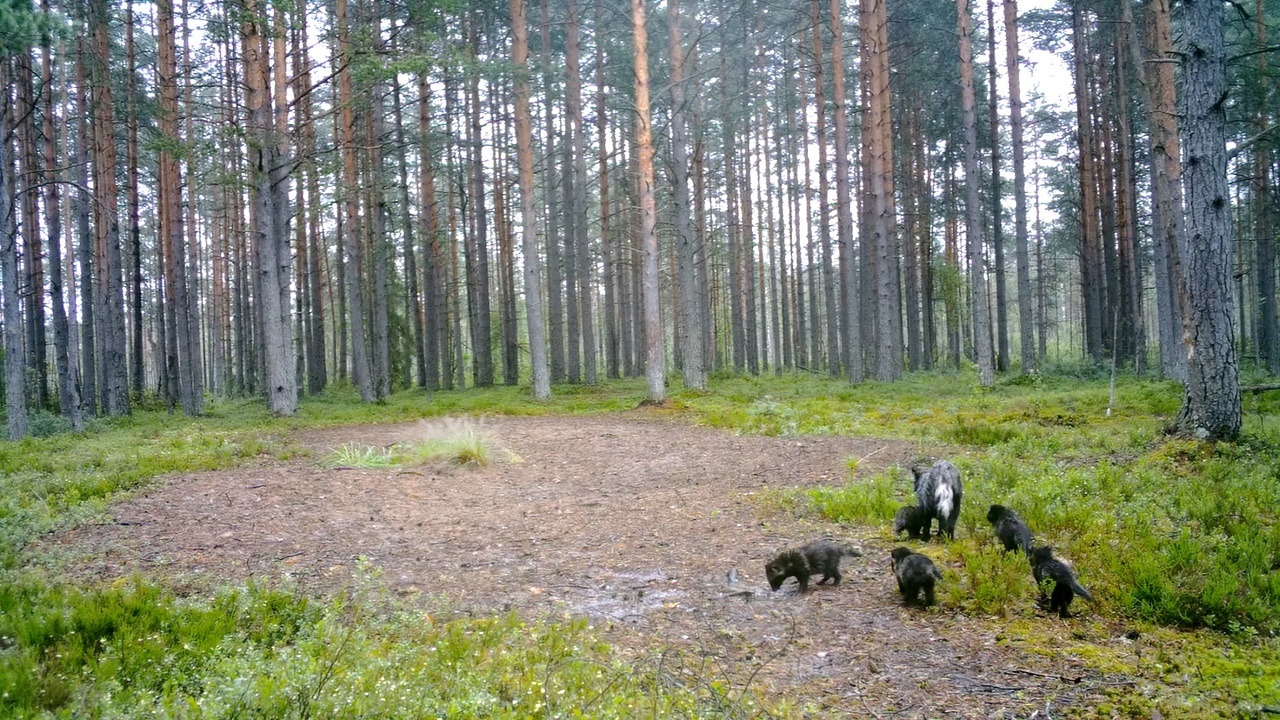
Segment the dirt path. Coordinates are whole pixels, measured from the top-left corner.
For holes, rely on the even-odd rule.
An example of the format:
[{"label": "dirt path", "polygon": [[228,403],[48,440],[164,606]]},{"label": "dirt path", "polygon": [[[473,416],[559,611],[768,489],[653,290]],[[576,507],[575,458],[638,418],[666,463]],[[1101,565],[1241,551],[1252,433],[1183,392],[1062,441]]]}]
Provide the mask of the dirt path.
[{"label": "dirt path", "polygon": [[[313,452],[299,459],[170,478],[150,492],[117,505],[114,524],[81,527],[56,538],[88,575],[112,577],[140,570],[184,586],[286,574],[308,591],[331,591],[349,583],[358,558],[366,558],[398,594],[426,593],[463,612],[571,613],[590,617],[615,642],[628,648],[683,643],[717,657],[725,674],[740,679],[759,669],[755,686],[814,704],[825,716],[936,717],[1021,717],[1089,700],[1106,682],[1071,662],[1022,651],[1002,641],[998,624],[943,611],[924,612],[902,607],[888,567],[889,543],[882,528],[842,528],[763,509],[751,496],[771,488],[842,483],[848,457],[860,458],[859,477],[911,461],[917,449],[910,443],[862,438],[788,438],[742,437],[636,413],[623,415],[492,419],[471,422],[517,458],[498,456],[488,468],[326,469],[318,462],[344,443],[384,446],[440,432],[442,423],[352,427],[302,433],[293,440]],[[793,585],[771,594],[762,567],[776,551],[825,533],[862,545],[866,556],[844,560],[845,583],[798,596]]]}]

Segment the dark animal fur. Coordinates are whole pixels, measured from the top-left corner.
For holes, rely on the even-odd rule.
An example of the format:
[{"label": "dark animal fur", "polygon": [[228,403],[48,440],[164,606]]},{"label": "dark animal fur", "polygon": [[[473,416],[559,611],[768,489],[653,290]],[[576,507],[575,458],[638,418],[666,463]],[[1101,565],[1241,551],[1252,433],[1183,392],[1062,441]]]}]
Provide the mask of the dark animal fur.
[{"label": "dark animal fur", "polygon": [[790,549],[781,553],[765,566],[766,576],[773,591],[777,591],[788,577],[796,577],[801,592],[806,592],[808,585],[808,581],[811,576],[820,574],[823,578],[816,584],[822,584],[828,580],[833,580],[833,585],[839,585],[842,578],[839,568],[840,559],[846,555],[856,557],[862,556],[862,552],[855,548],[826,540],[818,540],[797,549]]},{"label": "dark animal fur", "polygon": [[1052,548],[1048,546],[1035,548],[1030,555],[1035,579],[1041,587],[1042,599],[1044,591],[1043,583],[1050,579],[1054,581],[1054,588],[1050,597],[1050,610],[1058,612],[1061,618],[1070,618],[1069,607],[1076,594],[1090,601],[1094,600],[1091,594],[1078,582],[1069,566],[1052,555]]},{"label": "dark animal fur", "polygon": [[934,589],[936,580],[942,579],[942,574],[929,558],[904,547],[898,547],[891,552],[892,566],[902,596],[907,604],[918,603],[920,590],[924,591],[924,606],[929,606],[935,603]]},{"label": "dark animal fur", "polygon": [[997,536],[1001,541],[1006,551],[1018,549],[1030,557],[1032,549],[1032,535],[1030,530],[1015,512],[1001,505],[992,504],[987,514],[987,519],[992,525]]},{"label": "dark animal fur", "polygon": [[959,516],[963,491],[963,486],[958,468],[943,459],[927,469],[913,468],[915,493],[923,516],[922,523],[923,528],[922,537],[928,541],[933,518],[937,518],[939,526],[938,534],[946,534],[949,538],[954,539],[955,526]]},{"label": "dark animal fur", "polygon": [[929,518],[916,506],[910,505],[899,508],[896,514],[893,527],[895,536],[900,536],[904,530],[908,532],[908,536],[913,539],[921,539],[922,530]]}]

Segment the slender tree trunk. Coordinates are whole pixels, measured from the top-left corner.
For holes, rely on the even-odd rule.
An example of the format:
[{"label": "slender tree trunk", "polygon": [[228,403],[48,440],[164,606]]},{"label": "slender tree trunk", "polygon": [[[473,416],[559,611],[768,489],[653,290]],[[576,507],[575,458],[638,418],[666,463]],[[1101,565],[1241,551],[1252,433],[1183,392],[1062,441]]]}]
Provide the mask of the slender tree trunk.
[{"label": "slender tree trunk", "polygon": [[665,400],[665,376],[664,339],[660,310],[658,264],[659,256],[656,228],[656,207],[654,189],[653,151],[650,114],[647,32],[645,25],[645,0],[631,0],[634,52],[635,82],[641,233],[641,247],[643,255],[643,290],[645,357],[648,402],[657,404]]},{"label": "slender tree trunk", "polygon": [[425,310],[424,357],[425,377],[422,384],[429,392],[441,388],[442,368],[448,355],[445,299],[447,295],[446,283],[447,277],[443,262],[436,195],[436,173],[431,138],[431,124],[430,85],[424,72],[418,76],[419,107],[419,148],[421,180],[420,184],[422,235],[425,239],[424,264]]},{"label": "slender tree trunk", "polygon": [[[852,383],[862,382],[864,374],[859,306],[859,285],[856,267],[857,250],[854,239],[848,144],[848,133],[840,0],[831,0],[829,10],[832,39],[832,64],[837,200],[838,243],[840,260],[840,285],[842,292],[842,308],[839,324],[844,336],[842,359],[846,377]],[[867,6],[877,4],[877,0],[864,0],[863,16],[868,17]],[[877,47],[878,51],[888,53],[887,47]],[[878,59],[872,65],[878,69]],[[878,363],[877,370],[883,370]]]},{"label": "slender tree trunk", "polygon": [[182,183],[179,162],[174,149],[180,146],[175,26],[172,0],[159,0],[157,4],[157,81],[159,101],[159,129],[164,142],[159,152],[159,197],[166,289],[166,323],[169,331],[167,355],[167,375],[171,383],[176,383],[177,397],[186,415],[197,415],[203,413],[203,396],[197,392],[202,387],[199,377],[194,376],[193,329],[198,334],[198,326],[188,314],[192,306],[188,299],[186,243],[181,193]]},{"label": "slender tree trunk", "polygon": [[1079,169],[1081,201],[1081,268],[1085,317],[1086,349],[1093,363],[1099,363],[1103,360],[1105,315],[1103,262],[1098,215],[1096,158],[1092,116],[1089,106],[1090,95],[1087,77],[1088,59],[1085,36],[1087,32],[1080,0],[1075,0],[1072,4],[1074,60],[1078,137]]},{"label": "slender tree trunk", "polygon": [[[44,101],[43,133],[44,179],[47,184],[44,190],[48,244],[49,286],[54,336],[54,350],[60,412],[77,432],[84,428],[79,394],[69,356],[69,349],[72,342],[68,325],[63,284],[62,221],[56,133],[57,121],[53,96],[52,45],[47,41],[43,46],[41,72]],[[49,12],[49,0],[43,0],[44,12]],[[3,127],[0,127],[0,138],[4,137]],[[0,173],[7,172],[7,168],[0,168]]]},{"label": "slender tree trunk", "polygon": [[814,98],[816,109],[816,124],[815,129],[818,152],[817,172],[819,183],[819,213],[818,224],[820,235],[822,259],[822,277],[826,316],[828,372],[837,376],[841,374],[840,317],[836,297],[837,280],[833,264],[829,218],[828,164],[827,153],[824,65],[819,0],[811,0],[810,15],[813,31],[814,77]]},{"label": "slender tree trunk", "polygon": [[342,234],[345,258],[339,268],[348,312],[346,316],[349,330],[353,380],[363,402],[371,403],[376,400],[365,334],[365,316],[360,267],[362,254],[360,238],[360,217],[354,120],[354,99],[349,67],[354,57],[348,32],[347,0],[336,0],[334,13],[338,36],[339,69],[337,73],[340,141],[343,163],[343,191],[346,209]]},{"label": "slender tree trunk", "polygon": [[[473,365],[473,380],[476,386],[487,387],[493,385],[493,366],[491,348],[491,325],[489,296],[488,245],[488,224],[485,199],[482,148],[483,141],[480,127],[479,70],[470,71],[468,82],[468,119],[467,138],[470,151],[469,165],[470,183],[469,207],[473,218],[473,232],[469,235],[466,256],[468,313]],[[471,58],[479,55],[479,36],[474,19],[470,19],[468,31]]]},{"label": "slender tree trunk", "polygon": [[[615,379],[620,377],[619,344],[617,309],[617,293],[618,275],[614,241],[611,235],[611,213],[609,189],[609,174],[610,154],[607,140],[608,118],[606,102],[605,61],[605,42],[601,41],[597,43],[596,69],[597,105],[596,117],[600,159],[599,188],[602,270],[604,287],[605,361],[607,378]],[[604,30],[603,3],[596,2],[594,6],[593,26],[599,36],[603,37]]]},{"label": "slender tree trunk", "polygon": [[1152,178],[1153,255],[1162,375],[1180,381],[1186,379],[1186,356],[1182,338],[1182,310],[1179,298],[1182,294],[1181,257],[1183,209],[1181,184],[1181,156],[1174,80],[1176,60],[1173,55],[1169,0],[1145,0],[1144,12],[1146,26],[1145,75]]},{"label": "slender tree trunk", "polygon": [[26,351],[31,364],[27,382],[34,384],[34,403],[39,410],[50,407],[48,387],[46,327],[45,318],[43,252],[38,215],[38,197],[40,193],[43,162],[38,149],[36,119],[36,101],[31,51],[24,50],[14,55],[16,93],[15,120],[18,141],[19,193],[16,197],[21,210],[23,246],[20,269],[22,286],[21,293],[25,302]]},{"label": "slender tree trunk", "polygon": [[1026,186],[1022,110],[1022,101],[1020,91],[1020,58],[1019,53],[1016,0],[1003,0],[1006,49],[1006,68],[1008,78],[1015,204],[1015,235],[1018,293],[1019,331],[1021,369],[1024,374],[1036,371],[1036,363],[1032,293],[1028,244]]},{"label": "slender tree trunk", "polygon": [[516,71],[515,92],[515,118],[521,202],[522,232],[523,276],[531,360],[532,388],[534,398],[541,401],[549,400],[551,395],[546,342],[542,313],[542,293],[539,263],[539,253],[535,229],[537,224],[533,183],[533,154],[528,75],[528,49],[525,0],[509,0],[513,29],[513,63]]},{"label": "slender tree trunk", "polygon": [[988,108],[991,160],[991,185],[992,239],[996,292],[996,334],[997,340],[996,369],[1003,372],[1008,370],[1010,361],[1009,332],[1007,313],[1008,299],[1006,281],[1000,170],[1000,152],[996,44],[994,0],[987,0],[988,52]]},{"label": "slender tree trunk", "polygon": [[95,53],[92,67],[95,173],[94,184],[96,229],[95,238],[95,275],[97,318],[100,327],[101,351],[98,356],[103,384],[103,396],[106,412],[111,415],[129,414],[128,381],[118,220],[116,216],[116,154],[113,103],[108,71],[110,64],[109,17],[111,5],[104,0],[92,0],[90,12]]},{"label": "slender tree trunk", "polygon": [[1184,181],[1187,193],[1185,214],[1186,230],[1183,258],[1185,262],[1184,337],[1188,347],[1184,403],[1173,424],[1182,432],[1211,440],[1233,440],[1241,428],[1241,401],[1236,350],[1232,330],[1231,260],[1233,253],[1228,182],[1224,99],[1227,95],[1222,4],[1211,0],[1186,0],[1183,5],[1185,31],[1181,56],[1183,85],[1181,139],[1187,160]]},{"label": "slender tree trunk", "polygon": [[81,341],[81,369],[82,393],[86,414],[93,416],[98,415],[99,401],[98,372],[99,366],[96,357],[96,310],[93,279],[96,275],[93,266],[93,250],[95,237],[90,226],[90,210],[92,203],[89,188],[90,147],[91,143],[87,98],[91,90],[86,77],[87,65],[93,61],[89,58],[86,40],[81,38],[77,40],[76,84],[77,88],[76,113],[78,117],[76,150],[77,160],[77,190],[72,196],[72,215],[76,222],[77,252],[80,269],[80,306],[82,310]]},{"label": "slender tree trunk", "polygon": [[706,369],[702,354],[702,334],[697,285],[695,275],[695,238],[690,208],[686,114],[685,62],[679,0],[669,0],[667,12],[671,74],[672,115],[671,122],[672,164],[672,197],[682,332],[680,336],[683,382],[687,388],[705,389],[707,385]]},{"label": "slender tree trunk", "polygon": [[[1254,219],[1256,288],[1257,301],[1256,331],[1258,354],[1264,358],[1268,372],[1280,375],[1280,327],[1277,323],[1274,218],[1275,206],[1272,194],[1272,149],[1270,140],[1257,143],[1253,151],[1252,186],[1251,190]],[[1273,108],[1268,106],[1269,89],[1267,53],[1258,53],[1255,120],[1257,132],[1264,132],[1271,127]],[[1264,4],[1261,0],[1256,0],[1254,12],[1256,41],[1259,47],[1266,47],[1267,40]]]},{"label": "slender tree trunk", "polygon": [[252,229],[257,241],[257,271],[259,279],[264,376],[268,409],[276,415],[291,415],[296,412],[298,399],[291,324],[289,320],[288,281],[292,261],[288,240],[287,161],[282,150],[283,140],[272,119],[271,70],[260,23],[265,22],[258,14],[257,0],[246,0],[241,29],[244,47],[245,79],[245,101],[248,113],[246,127],[254,141],[250,145],[254,203],[256,210],[252,219],[256,224]]},{"label": "slender tree trunk", "polygon": [[126,4],[126,16],[125,20],[127,76],[126,81],[128,124],[127,164],[129,220],[130,281],[128,299],[132,315],[129,358],[131,383],[134,392],[141,393],[145,391],[143,344],[142,260],[139,187],[138,132],[135,79],[136,75],[136,53],[134,39],[134,25],[133,2],[129,0]]},{"label": "slender tree trunk", "polygon": [[981,250],[981,211],[978,188],[976,118],[968,0],[957,0],[963,118],[965,131],[965,183],[967,188],[966,207],[966,239],[968,247],[969,280],[972,293],[972,309],[975,346],[980,383],[984,388],[993,385],[994,373],[986,283]]},{"label": "slender tree trunk", "polygon": [[324,295],[323,291],[327,276],[322,267],[322,260],[328,253],[321,236],[320,211],[322,204],[317,167],[315,162],[316,146],[315,124],[310,90],[311,84],[307,16],[304,6],[299,8],[296,16],[298,48],[294,61],[299,85],[302,90],[298,99],[302,130],[302,154],[308,159],[302,166],[309,202],[307,210],[308,229],[307,236],[307,261],[306,277],[310,287],[309,298],[312,304],[306,309],[310,343],[307,348],[307,391],[313,395],[323,392],[327,384]]},{"label": "slender tree trunk", "polygon": [[0,280],[3,286],[6,415],[8,439],[18,441],[28,434],[27,398],[24,373],[26,364],[23,334],[21,298],[17,284],[18,264],[16,214],[13,202],[16,196],[14,178],[15,165],[10,154],[15,139],[10,90],[11,84],[10,59],[0,52]]},{"label": "slender tree trunk", "polygon": [[[389,397],[391,389],[391,343],[389,321],[389,282],[388,271],[393,259],[388,234],[388,213],[384,181],[385,175],[383,147],[384,135],[384,109],[385,85],[379,81],[371,90],[371,111],[367,114],[368,148],[368,174],[366,190],[370,198],[368,205],[372,231],[369,236],[373,280],[372,349],[374,392],[378,400]],[[376,46],[382,44],[378,36],[374,41]]]}]

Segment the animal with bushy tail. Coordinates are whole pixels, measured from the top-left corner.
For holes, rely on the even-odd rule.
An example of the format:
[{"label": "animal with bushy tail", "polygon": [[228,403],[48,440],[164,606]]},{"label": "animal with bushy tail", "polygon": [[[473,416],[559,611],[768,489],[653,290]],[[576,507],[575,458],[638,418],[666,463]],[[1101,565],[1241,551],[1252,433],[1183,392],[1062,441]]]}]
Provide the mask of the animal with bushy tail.
[{"label": "animal with bushy tail", "polygon": [[1069,607],[1074,597],[1079,595],[1092,603],[1094,597],[1079,583],[1070,567],[1063,561],[1053,556],[1053,548],[1049,546],[1035,547],[1030,554],[1034,577],[1041,590],[1043,597],[1045,582],[1051,579],[1054,584],[1049,603],[1050,610],[1058,612],[1061,619],[1070,617]]},{"label": "animal with bushy tail", "polygon": [[939,527],[938,534],[946,534],[949,538],[954,539],[956,521],[959,517],[963,492],[963,486],[959,470],[946,460],[940,460],[927,469],[916,467],[912,468],[915,477],[914,488],[923,518],[922,538],[928,540],[933,519],[937,518]]}]

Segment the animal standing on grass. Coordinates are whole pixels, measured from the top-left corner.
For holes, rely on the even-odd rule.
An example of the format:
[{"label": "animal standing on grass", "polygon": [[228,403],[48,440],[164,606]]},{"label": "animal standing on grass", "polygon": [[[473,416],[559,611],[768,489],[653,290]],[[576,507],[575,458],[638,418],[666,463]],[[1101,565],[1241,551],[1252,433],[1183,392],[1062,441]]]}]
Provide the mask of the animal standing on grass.
[{"label": "animal standing on grass", "polygon": [[822,574],[822,579],[816,584],[822,584],[829,579],[833,580],[833,585],[838,586],[842,578],[839,568],[840,559],[844,556],[861,557],[862,553],[859,549],[827,540],[817,540],[797,549],[790,549],[782,552],[765,566],[766,576],[773,591],[777,591],[788,577],[796,577],[801,593],[807,590],[809,578],[813,575]]},{"label": "animal standing on grass", "polygon": [[900,507],[896,514],[893,528],[895,537],[900,536],[903,531],[907,531],[909,537],[913,539],[921,539],[921,532],[923,527],[929,520],[929,516],[923,513],[919,507],[912,505]]},{"label": "animal standing on grass", "polygon": [[942,574],[928,557],[912,551],[905,547],[897,547],[891,553],[891,565],[901,593],[907,605],[919,603],[919,593],[924,590],[924,607],[933,605],[935,601],[935,581],[943,578]]},{"label": "animal standing on grass", "polygon": [[939,525],[939,534],[946,534],[950,539],[954,539],[955,526],[959,516],[963,492],[963,486],[958,469],[946,460],[940,460],[928,469],[912,468],[915,477],[914,488],[920,510],[924,516],[922,522],[922,538],[928,541],[933,518],[937,518]]},{"label": "animal standing on grass", "polygon": [[1015,512],[999,504],[992,504],[987,514],[987,519],[992,525],[1005,550],[1009,551],[1017,549],[1030,556],[1032,552],[1032,534],[1028,527]]},{"label": "animal standing on grass", "polygon": [[1050,597],[1050,610],[1058,612],[1061,619],[1070,617],[1069,607],[1076,594],[1092,602],[1093,597],[1077,580],[1071,568],[1064,562],[1054,557],[1050,546],[1034,548],[1031,554],[1033,574],[1037,584],[1041,586],[1042,600],[1044,591],[1043,583],[1051,578],[1054,582],[1054,588]]}]

